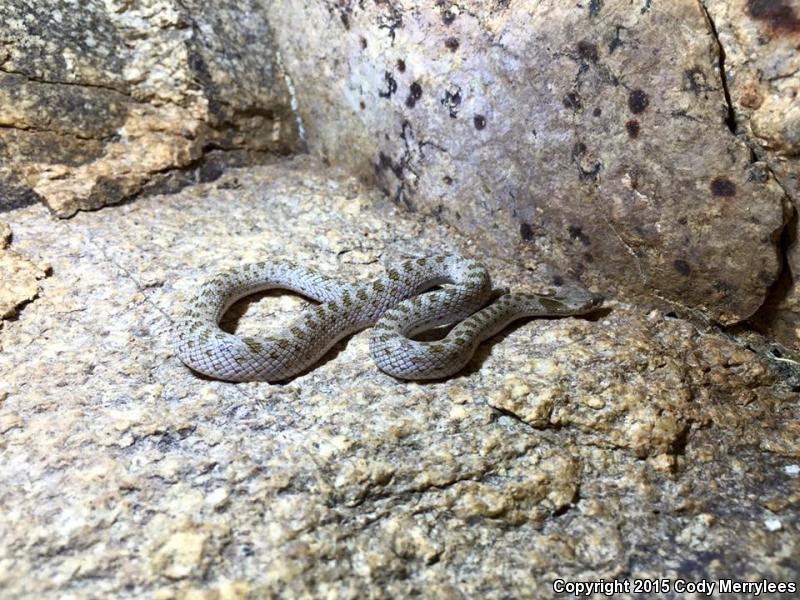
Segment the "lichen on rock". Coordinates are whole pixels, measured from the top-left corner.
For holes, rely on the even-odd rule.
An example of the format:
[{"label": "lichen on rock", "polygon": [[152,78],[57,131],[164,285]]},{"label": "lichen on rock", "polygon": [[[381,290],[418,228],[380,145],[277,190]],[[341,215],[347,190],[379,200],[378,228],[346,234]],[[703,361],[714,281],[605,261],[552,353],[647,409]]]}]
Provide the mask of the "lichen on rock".
[{"label": "lichen on rock", "polygon": [[699,1],[691,0],[664,3],[613,1],[570,4],[557,1],[461,4],[447,1],[423,7],[414,2],[343,3],[336,10],[293,0],[280,0],[271,18],[284,61],[294,78],[310,151],[376,182],[399,206],[424,212],[473,236],[490,253],[517,259],[545,256],[556,267],[552,277],[574,276],[588,283],[612,282],[617,289],[652,294],[701,311],[722,324],[748,319],[758,309],[780,272],[779,237],[787,219],[781,188],[769,174],[754,179],[749,148],[730,131],[723,77],[719,70],[719,46]]}]

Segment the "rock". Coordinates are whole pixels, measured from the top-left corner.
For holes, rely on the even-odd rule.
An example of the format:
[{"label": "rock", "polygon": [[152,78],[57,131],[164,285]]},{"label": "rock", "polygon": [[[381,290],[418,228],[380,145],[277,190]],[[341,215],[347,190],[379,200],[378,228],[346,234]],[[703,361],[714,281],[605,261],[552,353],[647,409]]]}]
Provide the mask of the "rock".
[{"label": "rock", "polygon": [[0,221],[0,250],[4,250],[10,245],[12,238],[12,232],[10,226],[6,223]]},{"label": "rock", "polygon": [[286,152],[297,148],[297,129],[283,72],[273,52],[269,28],[255,1],[222,6],[196,1],[155,0],[145,3],[91,1],[82,3],[79,10],[21,1],[5,2],[0,9],[0,178],[0,208],[13,208],[41,199],[59,217],[125,200],[173,169],[192,169],[196,178],[207,177],[231,161],[241,165],[265,160],[267,152]]},{"label": "rock", "polygon": [[18,253],[7,249],[12,239],[12,233],[8,224],[0,221],[0,321],[15,316],[18,307],[35,299],[41,290],[38,281],[50,275],[50,268],[45,264],[36,264]]},{"label": "rock", "polygon": [[179,532],[170,536],[159,549],[155,556],[154,569],[171,579],[184,579],[193,573],[197,576],[201,576],[200,564],[204,557],[204,548],[206,541],[206,536],[196,532]]},{"label": "rock", "polygon": [[485,252],[531,264],[540,259],[555,265],[550,274],[554,281],[577,278],[587,283],[655,295],[700,310],[721,323],[733,323],[752,316],[777,278],[781,265],[778,242],[785,220],[782,189],[768,173],[754,179],[749,148],[730,131],[717,42],[700,3],[690,0],[663,3],[615,1],[574,3],[526,1],[466,5],[447,1],[424,7],[412,2],[341,3],[334,8],[292,0],[279,0],[270,16],[280,51],[293,78],[310,150],[325,160],[377,182],[399,206],[434,216],[473,237]]},{"label": "rock", "polygon": [[[0,502],[4,508],[0,587],[11,597],[217,598],[262,597],[502,597],[514,589],[523,597],[554,598],[551,581],[648,577],[715,579],[738,572],[775,581],[793,580],[799,570],[800,540],[796,534],[800,427],[798,396],[785,372],[792,367],[726,332],[616,301],[590,319],[528,320],[482,345],[464,373],[445,381],[423,384],[396,381],[375,369],[364,331],[339,344],[311,371],[285,384],[228,384],[195,376],[175,356],[172,321],[205,274],[237,263],[288,257],[343,280],[373,279],[393,259],[454,250],[485,261],[497,285],[530,291],[551,291],[549,272],[486,256],[470,239],[448,226],[407,215],[355,180],[306,157],[266,166],[229,170],[216,181],[75,217],[56,226],[38,206],[11,210],[15,251],[53,263],[53,275],[41,281],[40,297],[0,330],[0,427],[4,460],[0,461]],[[224,325],[239,333],[275,330],[307,305],[296,296],[268,292],[234,305]]]},{"label": "rock", "polygon": [[[732,114],[737,130],[749,144],[757,156],[765,163],[764,167],[754,164],[752,178],[768,178],[773,174],[791,200],[795,214],[800,206],[800,103],[796,100],[800,90],[800,53],[797,48],[800,37],[800,3],[795,0],[704,0],[725,54],[724,68],[731,101]],[[764,308],[755,318],[756,324],[785,344],[800,349],[800,288],[796,283],[800,274],[800,246],[798,242],[798,220],[795,216],[790,223],[783,240],[787,263],[783,277],[770,296]]]}]

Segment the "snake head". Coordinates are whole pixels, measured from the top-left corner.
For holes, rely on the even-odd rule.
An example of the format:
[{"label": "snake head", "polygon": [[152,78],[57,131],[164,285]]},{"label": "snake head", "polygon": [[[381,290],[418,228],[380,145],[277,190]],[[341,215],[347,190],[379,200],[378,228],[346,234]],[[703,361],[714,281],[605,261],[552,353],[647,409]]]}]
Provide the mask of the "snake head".
[{"label": "snake head", "polygon": [[539,301],[548,314],[555,315],[568,315],[583,314],[591,312],[601,306],[604,301],[604,297],[582,289],[565,289],[552,296],[539,296]]}]

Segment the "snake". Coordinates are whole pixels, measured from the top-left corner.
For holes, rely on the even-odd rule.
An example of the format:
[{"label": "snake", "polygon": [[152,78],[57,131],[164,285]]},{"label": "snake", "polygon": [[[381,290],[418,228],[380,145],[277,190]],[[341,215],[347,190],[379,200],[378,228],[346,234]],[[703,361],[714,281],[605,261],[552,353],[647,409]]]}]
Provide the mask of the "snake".
[{"label": "snake", "polygon": [[[464,368],[480,343],[502,330],[512,321],[525,317],[562,317],[588,314],[602,304],[604,298],[579,288],[560,294],[511,293],[504,289],[494,291],[488,269],[478,261],[460,256],[443,254],[399,261],[388,266],[384,275],[370,282],[346,283],[292,261],[278,260],[243,264],[218,273],[201,284],[176,321],[177,353],[180,360],[194,371],[216,379],[234,382],[253,381],[282,382],[309,370],[341,339],[370,326],[369,351],[378,369],[399,380],[429,380],[449,377]],[[242,297],[275,288],[288,289],[319,303],[308,305],[294,321],[274,335],[257,337],[235,335],[222,330],[218,324],[227,310]],[[428,341],[412,339],[422,332],[456,323],[443,339]]]}]

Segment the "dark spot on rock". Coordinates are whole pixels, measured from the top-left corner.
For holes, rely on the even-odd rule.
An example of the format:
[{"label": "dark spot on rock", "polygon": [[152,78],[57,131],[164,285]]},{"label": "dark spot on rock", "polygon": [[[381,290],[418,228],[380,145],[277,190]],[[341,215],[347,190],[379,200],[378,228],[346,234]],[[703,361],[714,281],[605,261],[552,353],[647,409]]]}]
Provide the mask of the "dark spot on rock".
[{"label": "dark spot on rock", "polygon": [[688,221],[686,217],[684,216],[682,217],[681,217],[676,221],[681,225],[687,225]]},{"label": "dark spot on rock", "polygon": [[629,110],[635,114],[639,114],[645,111],[649,104],[649,97],[642,89],[637,89],[629,93],[628,102]]},{"label": "dark spot on rock", "polygon": [[365,37],[362,36],[360,39],[361,48],[364,49],[366,49],[368,45],[368,43]]},{"label": "dark spot on rock", "polygon": [[219,179],[224,172],[223,165],[211,163],[201,165],[199,169],[198,176],[200,182],[210,182]]},{"label": "dark spot on rock", "polygon": [[569,226],[568,230],[570,237],[574,239],[578,239],[585,247],[591,244],[590,238],[582,231],[582,227],[573,225]]},{"label": "dark spot on rock", "polygon": [[359,104],[361,110],[364,110],[366,107],[366,105],[364,101],[362,99]]},{"label": "dark spot on rock", "polygon": [[582,106],[580,99],[577,93],[571,92],[563,98],[562,102],[565,108],[568,108],[574,110],[579,110]]},{"label": "dark spot on rock", "polygon": [[759,270],[758,277],[761,282],[766,285],[770,285],[774,282],[774,278],[772,274],[764,270]]},{"label": "dark spot on rock", "polygon": [[626,122],[626,129],[629,136],[634,139],[639,137],[640,129],[640,123],[636,120],[630,120]]},{"label": "dark spot on rock", "polygon": [[765,164],[756,162],[750,165],[748,173],[748,180],[757,183],[764,183],[768,181],[770,177],[769,171]]},{"label": "dark spot on rock", "polygon": [[534,235],[533,230],[530,224],[523,221],[520,225],[520,237],[525,241],[531,241],[534,239]]},{"label": "dark spot on rock", "polygon": [[578,53],[581,58],[593,62],[597,62],[599,56],[598,49],[596,45],[586,40],[581,40],[577,45]]},{"label": "dark spot on rock", "polygon": [[598,117],[602,115],[602,110],[600,107],[596,107],[593,111],[593,116]]},{"label": "dark spot on rock", "polygon": [[452,177],[445,175],[442,180],[446,185],[450,185],[454,182],[453,181]]},{"label": "dark spot on rock", "polygon": [[454,91],[446,90],[444,96],[441,100],[441,104],[446,107],[451,118],[457,118],[458,114],[458,107],[462,101],[461,90],[460,86],[455,86]]},{"label": "dark spot on rock", "polygon": [[340,15],[340,19],[346,29],[349,30],[350,28],[349,16],[345,13],[341,13]]},{"label": "dark spot on rock", "polygon": [[207,64],[203,56],[191,49],[187,58],[189,67],[194,77],[205,85],[210,85],[213,81]]},{"label": "dark spot on rock", "polygon": [[450,51],[454,52],[458,49],[460,44],[457,38],[453,37],[448,37],[445,41],[445,45]]},{"label": "dark spot on rock", "polygon": [[586,168],[585,163],[582,163],[578,156],[573,156],[573,162],[577,168],[580,180],[585,181],[596,181],[604,165],[599,161],[594,163],[590,168]]},{"label": "dark spot on rock", "polygon": [[689,276],[691,272],[691,268],[689,264],[685,261],[680,259],[673,260],[673,265],[675,269],[679,273],[684,276]]},{"label": "dark spot on rock", "polygon": [[386,71],[384,74],[384,79],[386,83],[387,87],[386,91],[379,90],[378,95],[383,98],[390,98],[397,90],[397,83],[390,72]]},{"label": "dark spot on rock", "polygon": [[713,285],[714,289],[718,291],[727,294],[736,291],[736,286],[728,282],[722,281],[716,281]]},{"label": "dark spot on rock", "polygon": [[403,59],[398,59],[397,62],[397,66],[398,70],[402,73],[406,71],[406,65]]},{"label": "dark spot on rock", "polygon": [[712,194],[719,197],[735,197],[737,190],[736,184],[729,179],[721,176],[712,180],[710,187]]},{"label": "dark spot on rock", "polygon": [[379,152],[379,164],[382,169],[392,169],[392,162],[391,158],[382,152]]},{"label": "dark spot on rock", "polygon": [[554,285],[559,286],[563,285],[564,281],[562,277],[559,275],[555,275],[552,277],[552,281]]},{"label": "dark spot on rock", "polygon": [[[388,13],[384,12],[377,17],[378,29],[384,29],[388,30],[388,34],[393,43],[396,37],[396,30],[403,27],[403,12],[386,0],[381,1],[383,2],[376,2],[376,4],[383,3],[387,5]],[[359,3],[363,10],[363,2],[359,2]],[[350,4],[349,0],[346,4]]]},{"label": "dark spot on rock", "polygon": [[709,88],[706,75],[700,67],[694,67],[684,71],[684,75],[686,78],[686,82],[685,89],[692,92],[693,94],[698,95],[702,92],[707,92]]},{"label": "dark spot on rock", "polygon": [[596,17],[601,11],[603,7],[604,1],[602,0],[590,0],[589,5],[589,13],[591,17]]},{"label": "dark spot on rock", "polygon": [[410,87],[410,91],[408,96],[406,100],[406,104],[409,108],[413,108],[422,95],[422,87],[417,82],[413,82]]},{"label": "dark spot on rock", "polygon": [[486,124],[486,119],[484,116],[479,114],[474,116],[473,121],[474,125],[476,129],[481,130],[485,128]]},{"label": "dark spot on rock", "polygon": [[588,252],[585,252],[583,256],[584,260],[589,263],[592,263],[594,259],[592,254]]},{"label": "dark spot on rock", "polygon": [[609,46],[609,53],[613,53],[615,50],[624,45],[624,43],[620,37],[621,30],[626,29],[625,27],[620,25],[615,25],[615,34],[614,38],[610,41]]},{"label": "dark spot on rock", "polygon": [[456,17],[455,13],[454,13],[450,11],[447,11],[442,14],[442,18],[443,22],[445,25],[449,25],[453,23]]},{"label": "dark spot on rock", "polygon": [[748,11],[751,17],[768,24],[771,29],[778,33],[793,33],[800,32],[800,20],[791,5],[784,0],[748,0],[747,5]]},{"label": "dark spot on rock", "polygon": [[587,148],[585,144],[581,142],[579,142],[574,145],[573,150],[572,152],[573,156],[579,156],[583,154],[587,151]]},{"label": "dark spot on rock", "polygon": [[[106,201],[120,201],[126,197],[126,192],[122,183],[108,176],[101,176],[96,180],[88,199],[90,201],[97,201],[100,197]],[[217,178],[222,172],[220,165],[211,165],[206,168],[206,174],[201,170],[198,174],[203,182],[209,181],[213,180],[214,175],[217,174]]]}]

